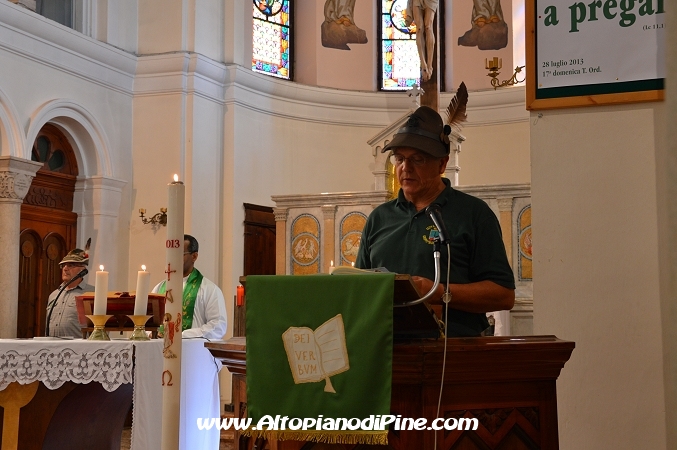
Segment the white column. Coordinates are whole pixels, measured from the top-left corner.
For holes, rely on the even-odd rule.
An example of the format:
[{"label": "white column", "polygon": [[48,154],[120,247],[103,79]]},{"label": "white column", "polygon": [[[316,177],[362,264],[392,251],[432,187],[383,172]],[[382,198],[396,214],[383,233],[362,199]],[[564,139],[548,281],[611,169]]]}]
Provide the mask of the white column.
[{"label": "white column", "polygon": [[227,64],[236,64],[245,68],[251,69],[251,65],[253,48],[252,2],[236,0],[226,0],[224,10],[224,62]]},{"label": "white column", "polygon": [[286,231],[286,223],[288,216],[288,208],[273,208],[276,224],[276,275],[283,275],[287,274],[287,261],[286,244],[287,240]]},{"label": "white column", "polygon": [[41,168],[42,164],[10,156],[0,156],[0,265],[3,269],[0,273],[0,317],[0,338],[13,338],[17,336],[17,329],[19,278],[19,245],[21,205],[26,194],[37,171]]},{"label": "white column", "polygon": [[74,203],[73,212],[78,213],[78,242],[85,242],[88,238],[92,237],[92,248],[90,252],[90,267],[98,268],[102,263],[110,273],[110,290],[127,290],[135,288],[128,285],[127,256],[120,251],[126,246],[121,246],[119,240],[120,209],[122,198],[122,190],[126,184],[126,181],[101,176],[97,176],[77,181],[74,196]]},{"label": "white column", "polygon": [[340,260],[337,256],[335,246],[335,218],[337,209],[337,205],[324,205],[321,207],[323,215],[324,229],[322,236],[323,260],[321,263],[322,273],[329,273],[330,262],[333,260],[335,265],[340,265]]},{"label": "white column", "polygon": [[450,137],[451,142],[450,145],[450,150],[449,161],[445,170],[445,175],[451,182],[451,186],[459,186],[459,173],[461,169],[459,165],[459,155],[461,151],[461,145],[465,140],[464,136],[453,131]]}]

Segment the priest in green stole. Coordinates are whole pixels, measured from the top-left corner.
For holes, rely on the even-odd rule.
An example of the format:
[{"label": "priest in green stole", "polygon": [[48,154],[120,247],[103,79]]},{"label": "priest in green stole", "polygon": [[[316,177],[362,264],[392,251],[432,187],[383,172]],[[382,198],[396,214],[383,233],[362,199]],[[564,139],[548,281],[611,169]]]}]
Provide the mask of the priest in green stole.
[{"label": "priest in green stole", "polygon": [[[182,302],[183,307],[182,338],[191,338],[200,337],[208,339],[222,339],[227,329],[227,320],[225,302],[223,294],[219,287],[202,275],[194,266],[198,257],[199,243],[193,236],[185,234],[184,241],[183,277],[184,290]],[[166,288],[164,280],[153,288],[153,293],[165,294]]]}]

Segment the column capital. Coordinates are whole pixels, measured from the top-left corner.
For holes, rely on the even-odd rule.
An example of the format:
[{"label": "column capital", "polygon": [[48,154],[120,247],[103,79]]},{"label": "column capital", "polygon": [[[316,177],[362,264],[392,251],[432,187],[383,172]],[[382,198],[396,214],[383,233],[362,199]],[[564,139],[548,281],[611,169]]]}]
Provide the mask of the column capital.
[{"label": "column capital", "polygon": [[513,210],[514,198],[510,197],[508,198],[497,198],[497,202],[498,206],[500,212],[505,212],[509,211],[511,212]]},{"label": "column capital", "polygon": [[326,220],[334,220],[337,208],[337,206],[336,205],[322,205],[321,208],[323,215],[323,219]]},{"label": "column capital", "polygon": [[24,199],[37,172],[44,164],[10,156],[0,156],[0,201],[21,203]]},{"label": "column capital", "polygon": [[274,206],[273,210],[276,222],[281,221],[285,221],[287,220],[289,211],[288,208],[275,208]]}]

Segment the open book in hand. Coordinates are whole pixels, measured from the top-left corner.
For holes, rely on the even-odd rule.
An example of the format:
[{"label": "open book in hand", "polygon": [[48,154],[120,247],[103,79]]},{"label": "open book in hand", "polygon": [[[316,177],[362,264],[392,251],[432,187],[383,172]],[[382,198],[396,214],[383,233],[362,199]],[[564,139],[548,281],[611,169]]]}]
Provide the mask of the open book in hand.
[{"label": "open book in hand", "polygon": [[345,337],[344,325],[341,313],[321,325],[314,331],[307,327],[291,327],[282,334],[284,345],[295,384],[314,382],[325,380],[324,392],[336,393],[332,385],[329,377],[348,370],[350,368]]},{"label": "open book in hand", "polygon": [[333,266],[329,268],[329,274],[346,275],[364,274],[373,273],[389,273],[388,269],[384,267],[375,268],[371,269],[361,269],[349,266]]}]

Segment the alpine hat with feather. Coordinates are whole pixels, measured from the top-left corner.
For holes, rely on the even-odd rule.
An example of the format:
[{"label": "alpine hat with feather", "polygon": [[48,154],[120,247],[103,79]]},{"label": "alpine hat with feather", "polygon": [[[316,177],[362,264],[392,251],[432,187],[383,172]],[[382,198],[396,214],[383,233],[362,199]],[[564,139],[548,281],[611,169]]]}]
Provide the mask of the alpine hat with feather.
[{"label": "alpine hat with feather", "polygon": [[91,243],[91,238],[89,238],[87,242],[84,250],[76,248],[72,250],[63,258],[59,264],[60,267],[66,263],[79,264],[88,265],[89,259],[89,250]]},{"label": "alpine hat with feather", "polygon": [[459,128],[461,123],[467,121],[466,106],[468,98],[467,89],[462,82],[456,94],[452,99],[446,111],[447,118],[446,123],[436,111],[429,107],[425,106],[420,107],[410,115],[405,125],[396,132],[392,140],[383,148],[382,152],[404,147],[413,148],[437,158],[446,157],[450,152],[450,143],[449,136],[452,130],[452,126]]}]

